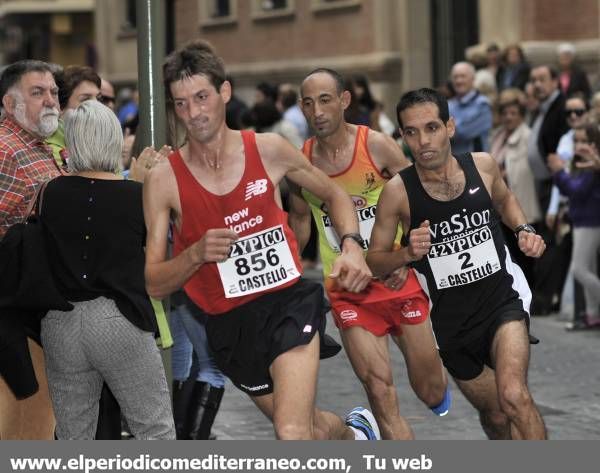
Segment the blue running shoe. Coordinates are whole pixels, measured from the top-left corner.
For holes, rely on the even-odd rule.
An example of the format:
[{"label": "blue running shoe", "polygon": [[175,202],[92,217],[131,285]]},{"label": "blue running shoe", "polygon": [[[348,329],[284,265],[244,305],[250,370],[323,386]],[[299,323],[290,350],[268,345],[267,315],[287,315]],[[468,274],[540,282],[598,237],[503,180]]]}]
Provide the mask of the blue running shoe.
[{"label": "blue running shoe", "polygon": [[449,384],[447,385],[442,402],[438,405],[430,408],[432,412],[439,416],[443,416],[447,415],[451,406],[452,400],[451,392]]},{"label": "blue running shoe", "polygon": [[345,421],[346,425],[361,432],[365,435],[367,440],[380,440],[381,438],[378,425],[372,413],[367,409],[360,407],[356,407],[347,415]]}]

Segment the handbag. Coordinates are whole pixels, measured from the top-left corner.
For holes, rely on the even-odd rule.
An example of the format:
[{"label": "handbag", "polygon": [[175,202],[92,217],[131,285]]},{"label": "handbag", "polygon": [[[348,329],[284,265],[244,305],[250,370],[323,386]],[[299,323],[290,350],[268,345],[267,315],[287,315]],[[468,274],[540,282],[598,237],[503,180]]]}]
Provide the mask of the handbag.
[{"label": "handbag", "polygon": [[44,247],[43,224],[38,217],[46,182],[38,187],[34,197],[28,206],[25,222],[11,226],[0,243],[0,373],[18,400],[34,395],[38,388],[27,343],[28,337],[40,344],[40,319],[49,309],[70,310],[74,307],[66,301],[54,285]]}]

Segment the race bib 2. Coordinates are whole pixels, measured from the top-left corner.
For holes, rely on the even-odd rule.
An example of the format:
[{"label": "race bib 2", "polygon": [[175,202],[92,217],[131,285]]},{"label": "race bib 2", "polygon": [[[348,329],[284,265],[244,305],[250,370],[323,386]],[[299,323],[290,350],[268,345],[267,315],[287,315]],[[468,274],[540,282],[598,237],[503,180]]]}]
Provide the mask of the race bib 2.
[{"label": "race bib 2", "polygon": [[500,270],[501,266],[491,231],[488,226],[483,226],[475,231],[449,240],[432,244],[428,257],[429,262],[438,290],[468,284],[483,279]]}]

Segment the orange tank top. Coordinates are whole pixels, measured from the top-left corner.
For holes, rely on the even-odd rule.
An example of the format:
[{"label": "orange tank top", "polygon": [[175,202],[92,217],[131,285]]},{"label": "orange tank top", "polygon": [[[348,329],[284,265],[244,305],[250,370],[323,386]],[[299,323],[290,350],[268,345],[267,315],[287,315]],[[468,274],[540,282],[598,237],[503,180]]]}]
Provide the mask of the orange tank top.
[{"label": "orange tank top", "polygon": [[[379,196],[387,179],[383,176],[371,157],[368,147],[368,138],[369,128],[365,126],[357,126],[356,138],[351,162],[346,169],[329,177],[349,194],[355,204],[360,233],[365,243],[365,253],[368,248],[375,219],[376,209]],[[330,299],[334,303],[343,300],[358,303],[373,302],[398,298],[400,293],[387,288],[381,281],[375,280],[365,290],[358,294],[340,290],[334,280],[328,278],[335,260],[340,253],[340,238],[333,227],[332,221],[322,201],[306,189],[302,189],[302,195],[309,205],[319,234],[319,245],[320,255],[323,266],[325,288]],[[312,163],[312,154],[315,138],[311,138],[304,143],[303,152]],[[400,246],[402,231],[399,226],[395,241],[396,248]]]}]

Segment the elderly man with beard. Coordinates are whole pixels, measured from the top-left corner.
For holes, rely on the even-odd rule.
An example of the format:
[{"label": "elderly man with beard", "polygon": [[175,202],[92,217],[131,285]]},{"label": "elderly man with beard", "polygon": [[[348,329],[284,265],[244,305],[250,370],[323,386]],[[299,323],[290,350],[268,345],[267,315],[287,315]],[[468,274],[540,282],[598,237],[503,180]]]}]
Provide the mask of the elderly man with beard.
[{"label": "elderly man with beard", "polygon": [[[58,101],[58,88],[55,83],[50,66],[42,61],[25,60],[14,63],[5,69],[0,80],[0,95],[4,111],[0,121],[0,240],[10,226],[25,220],[29,202],[35,197],[37,188],[44,182],[61,174],[48,147],[43,141],[55,132],[58,125],[59,108]],[[4,379],[0,377],[0,439],[53,439],[54,419],[48,392],[42,348],[28,338],[29,349],[40,388],[36,394],[23,400],[16,398]]]}]

